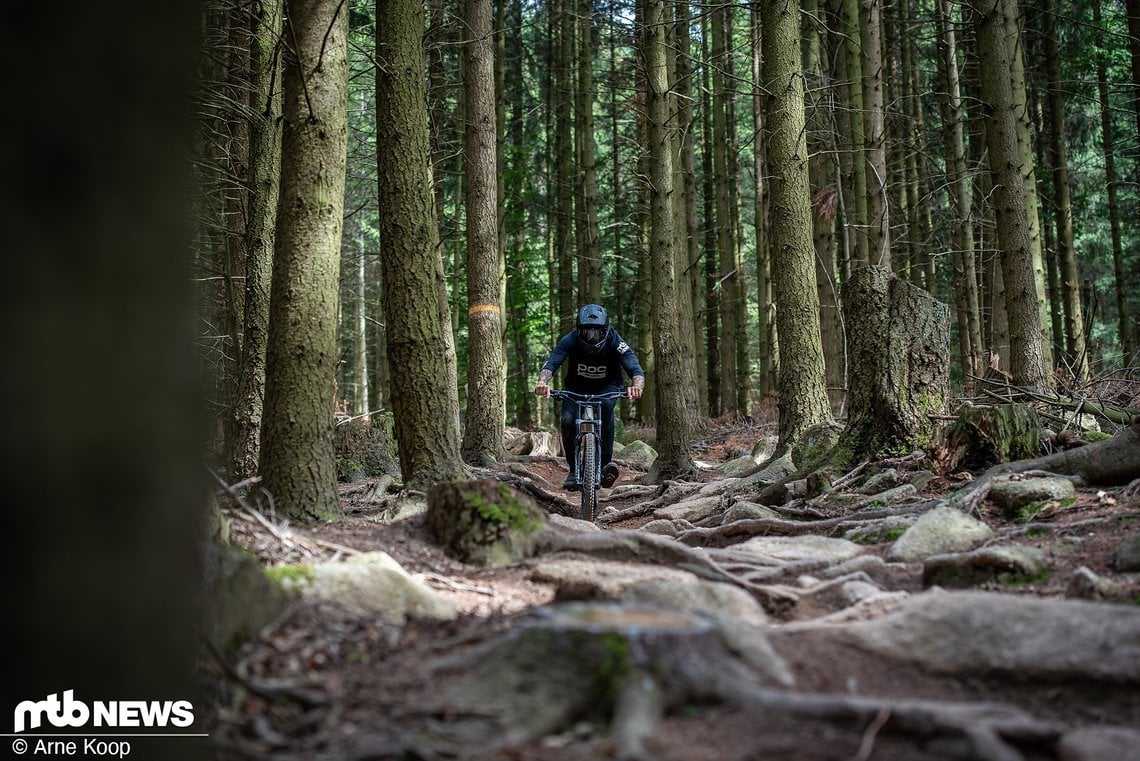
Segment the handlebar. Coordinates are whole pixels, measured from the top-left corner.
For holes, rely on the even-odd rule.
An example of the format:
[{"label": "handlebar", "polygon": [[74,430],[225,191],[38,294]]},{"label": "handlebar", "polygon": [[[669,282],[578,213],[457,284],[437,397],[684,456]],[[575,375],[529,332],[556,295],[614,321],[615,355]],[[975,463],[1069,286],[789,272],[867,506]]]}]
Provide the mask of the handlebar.
[{"label": "handlebar", "polygon": [[549,398],[556,399],[564,399],[577,402],[589,402],[603,400],[627,398],[627,393],[624,391],[612,391],[599,394],[584,394],[562,390],[552,390],[549,393]]}]

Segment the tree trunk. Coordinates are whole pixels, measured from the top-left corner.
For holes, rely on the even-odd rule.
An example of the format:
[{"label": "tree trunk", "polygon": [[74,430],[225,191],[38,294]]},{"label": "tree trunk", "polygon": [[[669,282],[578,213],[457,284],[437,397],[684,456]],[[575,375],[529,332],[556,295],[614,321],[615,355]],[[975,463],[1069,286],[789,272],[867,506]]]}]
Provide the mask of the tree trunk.
[{"label": "tree trunk", "polygon": [[[1033,281],[1039,325],[1042,332],[1049,329],[1049,310],[1045,282],[1044,252],[1039,213],[1038,185],[1036,175],[1032,135],[1034,131],[1028,100],[1028,88],[1026,83],[1024,46],[1017,0],[1005,0],[1002,5],[1004,17],[1005,35],[1011,80],[1011,102],[1014,115],[1015,133],[1020,157],[1017,165],[1024,187],[1030,259],[1034,276]],[[1047,339],[1042,346],[1045,368],[1053,367],[1052,344]]]},{"label": "tree trunk", "polygon": [[1057,9],[1056,0],[1046,0],[1042,15],[1044,27],[1044,54],[1048,76],[1047,95],[1049,144],[1053,164],[1054,208],[1056,216],[1057,249],[1061,272],[1062,290],[1066,306],[1066,345],[1072,371],[1079,381],[1087,381],[1089,373],[1084,318],[1081,305],[1079,276],[1074,245],[1073,217],[1065,135],[1064,106],[1062,102],[1060,59],[1055,16]]},{"label": "tree trunk", "polygon": [[986,127],[989,161],[994,187],[992,198],[996,217],[1006,309],[1009,321],[1011,351],[1010,366],[1015,384],[1032,389],[1045,389],[1048,384],[1047,354],[1039,310],[1033,256],[1034,242],[1028,221],[1029,214],[1023,170],[1025,159],[1018,142],[1017,105],[1025,101],[1024,92],[1015,99],[1009,73],[1013,67],[1010,43],[1007,39],[1006,15],[1013,15],[1013,0],[984,0],[975,6],[977,39],[982,99],[989,112]]},{"label": "tree trunk", "polygon": [[735,162],[735,153],[730,150],[733,142],[729,134],[734,125],[728,119],[730,89],[735,87],[726,17],[734,10],[729,2],[723,2],[711,11],[712,34],[713,138],[713,158],[715,178],[717,246],[720,289],[718,304],[720,310],[721,328],[719,337],[721,393],[721,414],[737,414],[745,411],[739,404],[739,375],[737,345],[743,327],[741,323],[743,274],[739,267],[730,182],[730,162]]},{"label": "tree trunk", "polygon": [[847,98],[850,132],[851,180],[843,184],[850,187],[850,203],[846,204],[845,219],[848,227],[855,240],[854,253],[856,262],[867,265],[871,260],[868,238],[869,222],[865,124],[862,115],[864,111],[864,99],[862,61],[862,39],[860,25],[860,0],[841,0],[840,11],[842,20],[843,40],[843,58],[845,62]]},{"label": "tree trunk", "polygon": [[[721,312],[719,302],[721,298],[718,283],[717,230],[715,220],[714,148],[713,107],[711,65],[707,62],[702,68],[702,161],[703,195],[705,305],[708,389],[708,415],[719,416],[721,408],[721,377],[718,320]],[[701,57],[703,61],[708,62],[711,33],[710,15],[706,13],[701,22],[702,40]]]},{"label": "tree trunk", "polygon": [[[754,223],[756,252],[758,328],[758,361],[759,375],[757,389],[762,400],[776,390],[775,353],[774,349],[775,317],[772,301],[772,279],[770,253],[767,229],[767,216],[766,179],[767,165],[763,140],[756,140],[753,146],[753,170],[755,186]],[[762,135],[764,127],[764,93],[762,87],[761,9],[758,0],[750,2],[750,35],[753,83],[752,94],[752,107],[755,135]]]},{"label": "tree trunk", "polygon": [[1140,135],[1140,0],[1125,0],[1128,23],[1129,48],[1131,55],[1132,88],[1134,105],[1133,109],[1136,122],[1137,134]]},{"label": "tree trunk", "polygon": [[466,472],[460,461],[457,392],[447,355],[454,357],[444,295],[443,269],[433,202],[428,126],[424,110],[426,96],[422,42],[423,8],[413,0],[377,0],[377,17],[386,21],[377,25],[377,125],[378,191],[388,357],[400,374],[391,391],[401,470],[406,486],[421,489],[440,481],[462,478]]},{"label": "tree trunk", "polygon": [[[1118,326],[1118,338],[1122,351],[1122,366],[1128,366],[1136,362],[1133,358],[1134,347],[1132,341],[1126,297],[1127,289],[1117,192],[1114,138],[1108,92],[1108,81],[1104,57],[1097,56],[1096,61],[1102,144],[1105,166],[1105,176],[1112,244]],[[1103,35],[1100,4],[1093,4],[1093,19],[1098,35]],[[1136,33],[1140,33],[1140,19],[1138,19]],[[1133,39],[1133,44],[1140,45],[1140,41]]]},{"label": "tree trunk", "polygon": [[983,351],[976,267],[974,215],[972,188],[966,160],[965,125],[966,114],[961,97],[955,26],[950,0],[938,0],[937,24],[939,44],[939,69],[943,92],[939,99],[941,107],[948,179],[950,185],[951,233],[956,274],[954,286],[959,322],[959,345],[964,385],[968,388],[972,387],[969,376],[979,374],[979,359]]},{"label": "tree trunk", "polygon": [[505,275],[502,254],[499,246],[494,69],[494,40],[492,36],[492,0],[464,0],[464,84],[467,113],[465,123],[465,173],[467,180],[466,206],[468,319],[469,325],[467,382],[468,386],[467,409],[462,446],[463,459],[470,464],[488,466],[502,458],[505,420],[505,372],[501,294]]},{"label": "tree trunk", "polygon": [[859,270],[844,287],[844,303],[849,328],[851,364],[848,425],[841,439],[840,450],[849,463],[859,458],[903,454],[928,447],[936,428],[929,415],[942,413],[949,399],[949,309],[920,288],[878,267]]},{"label": "tree trunk", "polygon": [[650,248],[653,277],[653,315],[657,370],[656,374],[658,407],[657,432],[658,456],[654,466],[654,478],[658,482],[691,474],[695,469],[690,458],[691,432],[684,387],[695,383],[691,357],[682,353],[677,305],[674,240],[672,143],[669,127],[669,87],[667,65],[665,0],[647,0],[645,25],[641,28],[643,57],[646,68],[651,231]]},{"label": "tree trunk", "polygon": [[678,264],[684,265],[678,284],[678,288],[687,288],[691,319],[692,331],[694,367],[697,378],[694,411],[698,418],[705,417],[708,381],[707,374],[707,350],[704,339],[704,316],[701,309],[703,272],[700,267],[700,231],[697,217],[694,121],[693,114],[693,65],[691,61],[691,12],[688,0],[679,0],[675,9],[677,32],[676,73],[677,127],[680,134],[680,170],[684,199],[683,230],[684,246],[678,250]]},{"label": "tree trunk", "polygon": [[883,70],[884,65],[881,37],[881,0],[860,0],[860,15],[862,68],[864,99],[864,120],[866,141],[866,174],[868,238],[868,251],[871,263],[891,269],[890,215],[888,197],[888,182],[885,137]]},{"label": "tree trunk", "polygon": [[763,70],[764,87],[770,94],[765,136],[772,176],[770,195],[770,243],[774,263],[774,293],[777,306],[777,328],[780,339],[779,406],[780,451],[789,451],[807,429],[832,417],[825,386],[825,370],[820,335],[818,292],[816,288],[804,105],[804,87],[800,69],[800,42],[798,8],[791,0],[762,0],[762,42],[765,55]]},{"label": "tree trunk", "polygon": [[342,515],[337,495],[332,433],[337,360],[336,329],[347,139],[347,9],[330,0],[290,0],[288,7],[288,38],[295,41],[284,61],[284,107],[281,180],[267,355],[265,408],[260,469],[264,482],[283,514],[298,520],[323,519]]},{"label": "tree trunk", "polygon": [[276,86],[280,73],[280,58],[273,53],[282,28],[283,10],[280,1],[262,4],[259,13],[250,13],[251,43],[249,109],[255,117],[250,127],[248,220],[245,232],[246,242],[244,321],[232,420],[227,437],[227,476],[234,482],[252,477],[257,472],[265,386],[265,368],[270,305],[270,298],[281,160],[281,136],[279,120],[282,106],[280,88]]},{"label": "tree trunk", "polygon": [[573,51],[574,45],[573,0],[551,0],[557,8],[558,45],[555,69],[555,98],[556,129],[555,139],[556,169],[555,230],[554,255],[558,272],[557,284],[559,337],[573,329],[577,311],[574,282],[574,185],[573,96]]},{"label": "tree trunk", "polygon": [[594,135],[594,84],[592,71],[594,54],[593,33],[593,0],[578,0],[577,16],[578,24],[577,71],[577,126],[578,170],[579,184],[578,201],[580,205],[576,216],[578,235],[579,286],[580,300],[584,303],[598,303],[601,299],[601,258],[598,233],[598,195],[596,173],[596,147]]}]

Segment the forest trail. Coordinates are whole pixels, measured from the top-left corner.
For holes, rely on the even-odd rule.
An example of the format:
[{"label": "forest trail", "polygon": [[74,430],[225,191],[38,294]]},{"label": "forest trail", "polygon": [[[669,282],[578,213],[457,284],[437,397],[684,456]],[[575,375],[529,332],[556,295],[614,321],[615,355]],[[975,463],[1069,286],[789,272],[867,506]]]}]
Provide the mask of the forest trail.
[{"label": "forest trail", "polygon": [[[699,454],[710,467],[702,483],[659,489],[637,485],[640,473],[627,467],[600,506],[602,530],[552,513],[551,523],[559,534],[654,538],[624,557],[612,550],[547,552],[506,568],[480,568],[451,559],[432,539],[421,515],[392,521],[392,501],[353,502],[360,489],[344,498],[344,521],[272,532],[240,513],[232,514],[233,539],[267,563],[338,562],[357,553],[385,552],[443,602],[449,613],[394,622],[305,596],[233,657],[242,681],[224,686],[215,718],[220,758],[316,759],[485,758],[581,761],[606,758],[843,760],[1006,759],[1140,760],[1140,573],[1117,570],[1129,539],[1135,545],[1140,521],[1140,489],[1077,488],[1069,497],[1038,500],[1015,516],[1002,495],[981,502],[975,525],[936,529],[937,536],[966,531],[957,549],[915,550],[905,537],[937,501],[967,481],[932,477],[917,456],[878,469],[879,481],[770,507],[748,503],[749,491],[717,469],[755,441],[753,430],[726,434]],[[584,604],[640,616],[653,609],[694,617],[714,632],[711,640],[659,667],[660,694],[647,699],[624,687],[617,696],[601,692],[573,705],[577,674],[591,669],[588,655],[557,647],[537,663],[520,662],[528,633],[542,628],[549,612]],[[573,505],[575,496],[560,490],[565,469],[555,458],[521,457],[496,469],[498,476],[530,479],[539,491]],[[660,545],[712,560],[710,565],[661,562]],[[660,650],[660,642],[629,623],[617,628]],[[857,525],[838,519],[874,513]]]}]

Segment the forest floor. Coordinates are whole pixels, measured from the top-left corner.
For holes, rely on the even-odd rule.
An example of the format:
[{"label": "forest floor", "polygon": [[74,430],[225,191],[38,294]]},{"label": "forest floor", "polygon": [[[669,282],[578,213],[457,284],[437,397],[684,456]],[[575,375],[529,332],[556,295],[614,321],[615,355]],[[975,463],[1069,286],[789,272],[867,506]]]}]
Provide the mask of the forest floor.
[{"label": "forest floor", "polygon": [[[344,499],[345,520],[289,530],[327,548],[385,552],[450,603],[458,614],[453,620],[411,620],[402,627],[356,616],[326,605],[297,605],[232,656],[243,681],[220,684],[212,729],[221,759],[286,759],[483,758],[564,761],[626,757],[711,761],[726,760],[850,761],[972,758],[1017,759],[1140,759],[1140,733],[1079,738],[1072,731],[1103,727],[1140,728],[1140,692],[1134,675],[1118,679],[1080,671],[1061,677],[1019,674],[1017,668],[939,669],[872,650],[845,634],[845,622],[811,625],[844,606],[803,605],[771,616],[763,634],[794,676],[794,685],[781,694],[866,699],[882,706],[872,719],[773,709],[695,693],[671,708],[633,756],[610,732],[608,713],[584,712],[541,736],[508,741],[448,738],[447,723],[470,719],[471,709],[449,704],[449,698],[490,644],[507,638],[542,606],[605,594],[598,589],[537,579],[536,567],[553,559],[548,555],[503,568],[484,569],[453,560],[436,544],[420,517],[384,523],[385,503],[356,503],[351,495]],[[1084,603],[1077,615],[1140,615],[1140,575],[1115,572],[1112,557],[1123,540],[1140,526],[1140,497],[1121,489],[1078,488],[1075,502],[1047,518],[1047,527],[1021,531],[990,502],[982,502],[978,517],[1000,535],[1002,544],[1036,548],[1047,555],[1049,571],[1030,579],[980,581],[974,588],[991,594],[1056,601],[1073,597],[1073,574],[1084,568],[1111,586],[1110,598]],[[943,732],[900,729],[889,721],[892,709],[901,714],[918,702],[979,705],[1000,704],[1053,728],[1034,738],[1031,732],[996,749]],[[764,430],[755,424],[723,424],[706,433],[694,456],[715,467],[748,452]],[[255,523],[234,517],[233,538],[267,565],[298,560],[295,552]],[[885,563],[873,582],[895,600],[924,594],[923,563]],[[573,503],[575,495],[560,491],[566,469],[555,459],[517,457],[536,485]],[[965,473],[929,479],[915,499],[931,500],[963,486]],[[618,498],[602,503],[602,518],[646,499],[640,491],[615,489]],[[886,558],[892,540],[861,542],[861,554]],[[654,518],[651,512],[606,527],[636,530]],[[625,467],[616,486],[636,484],[642,473]],[[889,613],[887,607],[850,618],[852,624]],[[559,553],[554,559],[603,562],[573,553]],[[711,467],[700,476],[707,484],[724,477]]]}]

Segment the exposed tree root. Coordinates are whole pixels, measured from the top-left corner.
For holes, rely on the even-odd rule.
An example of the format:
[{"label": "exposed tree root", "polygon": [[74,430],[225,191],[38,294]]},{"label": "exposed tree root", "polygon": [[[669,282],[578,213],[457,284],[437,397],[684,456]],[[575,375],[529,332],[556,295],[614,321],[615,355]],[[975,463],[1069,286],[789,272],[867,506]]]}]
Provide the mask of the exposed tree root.
[{"label": "exposed tree root", "polygon": [[698,617],[652,609],[632,609],[598,603],[564,605],[463,657],[439,664],[443,670],[464,669],[472,674],[447,693],[434,713],[442,719],[430,723],[430,731],[412,732],[376,745],[377,753],[363,753],[356,758],[444,758],[458,749],[480,747],[491,756],[509,745],[533,741],[585,718],[607,722],[620,759],[652,758],[647,746],[668,711],[690,703],[720,703],[757,711],[764,719],[776,713],[864,729],[864,748],[877,732],[894,732],[915,740],[942,739],[960,744],[961,757],[986,761],[1025,761],[1019,746],[1047,748],[1058,743],[1064,727],[1039,720],[1007,704],[961,703],[803,693],[763,685],[752,671],[732,655],[713,627]]},{"label": "exposed tree root", "polygon": [[580,553],[608,560],[659,564],[688,571],[704,579],[734,584],[748,591],[773,615],[786,616],[799,599],[792,592],[760,585],[749,578],[751,572],[762,573],[771,569],[759,558],[738,558],[737,571],[726,570],[709,551],[688,547],[668,537],[640,532],[616,530],[612,531],[581,533],[563,531],[547,526],[535,536],[535,547],[538,554],[567,551]]}]

